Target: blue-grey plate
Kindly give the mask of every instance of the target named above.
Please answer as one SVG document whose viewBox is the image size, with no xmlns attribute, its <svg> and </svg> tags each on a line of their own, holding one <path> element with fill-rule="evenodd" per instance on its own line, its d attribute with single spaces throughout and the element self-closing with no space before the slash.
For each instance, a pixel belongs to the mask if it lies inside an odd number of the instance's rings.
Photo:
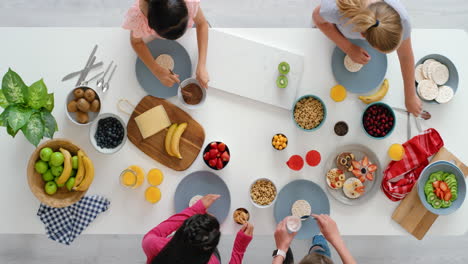
<svg viewBox="0 0 468 264">
<path fill-rule="evenodd" d="M 312 181 L 304 180 L 295 180 L 283 187 L 279 193 L 274 206 L 274 216 L 277 223 L 283 220 L 287 216 L 291 216 L 291 208 L 294 202 L 298 200 L 306 200 L 311 206 L 313 214 L 330 214 L 330 204 L 327 196 L 321 187 Z M 295 238 L 298 239 L 312 239 L 313 236 L 319 234 L 320 230 L 314 218 L 310 217 L 310 218 L 302 222 L 302 226 Z"/>
<path fill-rule="evenodd" d="M 384 79 L 387 69 L 387 56 L 371 47 L 367 41 L 356 39 L 350 39 L 351 42 L 365 49 L 371 57 L 371 60 L 367 64 L 363 66 L 361 70 L 357 72 L 349 72 L 344 65 L 344 58 L 346 55 L 340 48 L 336 47 L 335 48 L 332 55 L 332 72 L 337 82 L 345 87 L 347 91 L 360 94 L 367 93 L 371 91 L 380 85 Z"/>
<path fill-rule="evenodd" d="M 179 79 L 184 80 L 192 76 L 192 67 L 190 58 L 184 47 L 175 41 L 163 39 L 156 39 L 146 44 L 155 58 L 162 54 L 168 54 L 174 59 L 174 68 L 173 72 L 180 75 Z M 178 84 L 176 84 L 172 87 L 165 87 L 153 74 L 139 58 L 137 58 L 136 65 L 136 73 L 137 79 L 143 89 L 150 95 L 161 98 L 169 98 L 177 95 L 178 89 Z"/>
<path fill-rule="evenodd" d="M 437 54 L 432 54 L 425 56 L 418 61 L 415 66 L 415 68 L 420 64 L 421 64 L 428 59 L 434 59 L 445 65 L 448 68 L 449 72 L 449 80 L 443 85 L 446 85 L 452 88 L 455 96 L 455 94 L 458 88 L 459 79 L 458 72 L 455 66 L 451 60 L 444 56 Z M 438 102 L 434 100 L 429 100 L 431 101 L 426 100 L 419 96 L 419 93 L 417 93 L 421 100 L 430 103 L 438 104 Z M 417 89 L 417 84 L 416 82 L 415 88 Z"/>
<path fill-rule="evenodd" d="M 440 160 L 442 161 L 437 161 L 429 165 L 422 171 L 417 185 L 419 197 L 421 201 L 428 211 L 438 215 L 447 215 L 452 213 L 456 211 L 463 203 L 465 199 L 466 193 L 466 186 L 465 177 L 460 169 L 454 164 L 448 161 Z M 424 191 L 424 187 L 431 174 L 438 171 L 442 171 L 450 173 L 455 175 L 456 177 L 458 189 L 458 194 L 457 199 L 453 201 L 451 206 L 447 208 L 443 208 L 437 209 L 433 208 L 427 201 Z"/>
<path fill-rule="evenodd" d="M 208 212 L 214 215 L 220 223 L 224 222 L 230 210 L 231 199 L 229 189 L 223 180 L 217 175 L 212 172 L 206 171 L 198 171 L 190 174 L 183 179 L 176 188 L 174 199 L 174 203 L 176 211 L 179 212 L 187 208 L 192 197 L 196 195 L 218 194 L 222 196 L 209 208 Z"/>
</svg>

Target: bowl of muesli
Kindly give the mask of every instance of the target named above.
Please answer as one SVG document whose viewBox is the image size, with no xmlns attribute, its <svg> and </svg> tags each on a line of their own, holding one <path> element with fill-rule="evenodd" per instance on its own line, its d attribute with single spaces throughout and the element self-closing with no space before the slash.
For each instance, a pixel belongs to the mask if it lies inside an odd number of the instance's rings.
<svg viewBox="0 0 468 264">
<path fill-rule="evenodd" d="M 318 96 L 312 95 L 304 95 L 298 98 L 294 104 L 292 112 L 293 121 L 295 122 L 296 126 L 304 131 L 312 132 L 318 129 L 322 126 L 325 121 L 327 113 L 325 104 Z"/>
</svg>

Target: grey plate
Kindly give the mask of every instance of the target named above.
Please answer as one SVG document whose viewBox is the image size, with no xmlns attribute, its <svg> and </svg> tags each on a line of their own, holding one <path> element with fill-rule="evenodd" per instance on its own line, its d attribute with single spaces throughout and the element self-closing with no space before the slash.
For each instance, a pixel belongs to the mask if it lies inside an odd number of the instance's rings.
<svg viewBox="0 0 468 264">
<path fill-rule="evenodd" d="M 340 147 L 329 156 L 325 165 L 325 170 L 322 176 L 327 190 L 330 195 L 337 200 L 345 204 L 350 205 L 359 205 L 367 201 L 374 195 L 375 195 L 379 187 L 381 180 L 383 174 L 381 165 L 376 155 L 373 151 L 366 147 L 362 145 L 354 144 L 356 145 L 347 145 Z M 355 154 L 355 159 L 359 161 L 366 155 L 372 163 L 377 165 L 378 167 L 377 171 L 374 174 L 374 180 L 372 181 L 366 180 L 363 184 L 365 187 L 365 193 L 361 197 L 354 199 L 348 198 L 344 193 L 342 189 L 331 189 L 326 182 L 326 173 L 331 169 L 337 167 L 336 162 L 336 156 L 343 152 L 349 152 Z M 346 178 L 355 177 L 351 172 L 345 172 Z"/>
<path fill-rule="evenodd" d="M 387 69 L 387 56 L 371 47 L 367 41 L 356 39 L 350 39 L 351 42 L 365 49 L 371 57 L 371 59 L 368 64 L 364 65 L 360 71 L 356 72 L 349 72 L 344 66 L 344 58 L 346 54 L 339 48 L 335 47 L 332 56 L 332 62 L 331 62 L 333 74 L 337 82 L 345 87 L 348 92 L 361 94 L 369 92 L 379 86 L 384 79 Z"/>
<path fill-rule="evenodd" d="M 156 39 L 146 44 L 155 58 L 162 54 L 168 54 L 174 59 L 174 68 L 173 72 L 180 75 L 179 79 L 184 80 L 190 77 L 192 73 L 192 67 L 190 58 L 185 48 L 175 41 L 163 39 Z M 161 98 L 169 98 L 177 95 L 178 88 L 178 84 L 176 84 L 172 87 L 166 87 L 159 81 L 139 58 L 137 58 L 136 65 L 136 73 L 137 79 L 143 89 L 150 95 Z"/>
<path fill-rule="evenodd" d="M 313 214 L 330 214 L 330 204 L 327 196 L 321 187 L 312 181 L 304 180 L 296 180 L 289 183 L 281 189 L 274 206 L 274 216 L 277 223 L 283 220 L 287 216 L 291 216 L 291 208 L 294 202 L 298 200 L 306 200 L 311 206 Z M 302 226 L 295 238 L 298 239 L 312 239 L 313 236 L 319 234 L 320 230 L 315 219 L 312 217 L 302 222 Z"/>
<path fill-rule="evenodd" d="M 445 85 L 446 85 L 452 88 L 454 92 L 454 97 L 458 87 L 459 79 L 458 72 L 455 66 L 451 60 L 444 56 L 437 54 L 432 54 L 425 56 L 419 60 L 418 61 L 415 66 L 415 67 L 424 62 L 425 60 L 430 59 L 434 59 L 447 66 L 447 67 L 449 71 L 449 79 Z M 419 96 L 419 93 L 416 92 L 420 99 L 426 102 L 430 103 L 439 104 L 437 101 L 433 100 L 428 101 Z M 417 82 L 415 86 L 417 90 Z"/>
<path fill-rule="evenodd" d="M 223 180 L 217 175 L 208 171 L 198 171 L 190 174 L 183 179 L 178 185 L 175 193 L 174 202 L 175 208 L 178 213 L 189 206 L 189 202 L 194 195 L 217 194 L 222 196 L 207 210 L 216 217 L 220 223 L 224 222 L 230 210 L 231 199 L 229 189 Z"/>
</svg>

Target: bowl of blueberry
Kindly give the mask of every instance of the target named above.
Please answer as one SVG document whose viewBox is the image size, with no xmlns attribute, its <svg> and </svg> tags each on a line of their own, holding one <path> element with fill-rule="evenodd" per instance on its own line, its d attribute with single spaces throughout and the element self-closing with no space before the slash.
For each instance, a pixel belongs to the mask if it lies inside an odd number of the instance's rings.
<svg viewBox="0 0 468 264">
<path fill-rule="evenodd" d="M 118 116 L 114 114 L 110 113 L 106 113 L 98 116 L 96 120 L 92 125 L 90 129 L 90 139 L 91 143 L 98 152 L 105 154 L 111 154 L 115 153 L 121 149 L 125 143 L 127 137 L 127 133 L 124 121 Z"/>
</svg>

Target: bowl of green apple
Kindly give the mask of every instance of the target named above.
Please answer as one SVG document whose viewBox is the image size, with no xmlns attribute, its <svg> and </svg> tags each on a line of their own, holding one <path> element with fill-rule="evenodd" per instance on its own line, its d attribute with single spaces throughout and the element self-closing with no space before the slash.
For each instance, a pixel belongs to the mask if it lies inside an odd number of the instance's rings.
<svg viewBox="0 0 468 264">
<path fill-rule="evenodd" d="M 32 192 L 40 202 L 51 207 L 60 208 L 71 205 L 80 200 L 84 195 L 92 182 L 91 178 L 85 179 L 92 175 L 86 173 L 83 161 L 79 162 L 79 160 L 89 159 L 81 148 L 70 141 L 65 139 L 52 139 L 40 145 L 32 154 L 29 160 L 27 171 L 27 177 L 29 186 Z M 95 173 L 93 168 L 92 174 Z M 78 177 L 77 174 L 83 175 Z"/>
</svg>

